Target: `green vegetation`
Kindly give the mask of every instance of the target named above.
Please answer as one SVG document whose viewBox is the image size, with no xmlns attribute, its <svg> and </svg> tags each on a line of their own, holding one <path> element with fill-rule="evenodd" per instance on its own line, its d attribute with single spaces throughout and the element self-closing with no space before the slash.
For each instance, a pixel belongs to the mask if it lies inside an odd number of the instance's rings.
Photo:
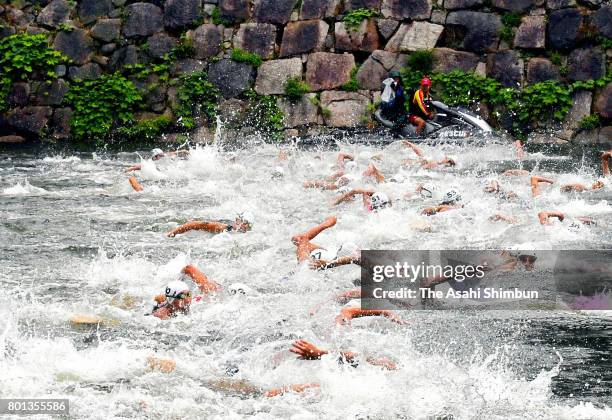
<svg viewBox="0 0 612 420">
<path fill-rule="evenodd" d="M 349 81 L 342 85 L 341 88 L 342 90 L 350 92 L 355 92 L 359 90 L 359 85 L 357 79 L 357 73 L 359 69 L 358 65 L 357 67 L 355 67 L 351 70 L 350 77 Z"/>
<path fill-rule="evenodd" d="M 562 61 L 562 56 L 559 52 L 555 51 L 549 51 L 548 55 L 550 60 L 552 64 L 559 66 L 561 65 Z"/>
<path fill-rule="evenodd" d="M 72 106 L 74 112 L 71 122 L 72 134 L 79 139 L 95 139 L 99 141 L 108 137 L 114 129 L 129 124 L 133 121 L 133 110 L 140 105 L 142 98 L 137 88 L 122 75 L 117 73 L 110 75 L 104 75 L 97 79 L 78 82 L 72 85 L 64 101 Z"/>
<path fill-rule="evenodd" d="M 129 126 L 121 127 L 117 130 L 119 134 L 130 140 L 153 140 L 174 124 L 170 117 L 162 115 L 158 117 L 139 121 L 134 124 Z"/>
<path fill-rule="evenodd" d="M 126 76 L 132 76 L 140 80 L 144 80 L 150 75 L 157 75 L 160 81 L 165 82 L 169 81 L 170 73 L 170 59 L 165 59 L 160 63 L 147 65 L 139 63 L 137 64 L 124 66 L 122 70 Z"/>
<path fill-rule="evenodd" d="M 343 21 L 347 30 L 357 30 L 361 24 L 363 20 L 378 16 L 377 12 L 369 9 L 361 8 L 349 12 L 344 16 Z"/>
<path fill-rule="evenodd" d="M 231 24 L 232 23 L 227 20 L 222 18 L 220 9 L 217 5 L 212 12 L 211 16 L 213 24 L 217 25 L 230 26 Z"/>
<path fill-rule="evenodd" d="M 193 43 L 191 39 L 187 37 L 187 33 L 183 33 L 180 37 L 179 44 L 173 48 L 170 54 L 170 58 L 179 59 L 192 58 L 195 54 L 195 48 L 193 47 Z"/>
<path fill-rule="evenodd" d="M 213 125 L 216 117 L 219 98 L 219 92 L 215 85 L 208 80 L 207 73 L 203 72 L 197 72 L 181 76 L 178 80 L 179 87 L 177 93 L 179 104 L 174 110 L 175 115 L 179 118 L 181 124 L 185 129 L 190 129 L 195 127 L 194 117 L 201 114 L 207 121 L 209 125 Z"/>
<path fill-rule="evenodd" d="M 402 71 L 402 80 L 406 89 L 416 89 L 420 86 L 420 82 L 424 75 L 428 75 L 432 72 L 435 61 L 435 58 L 432 50 L 419 50 L 412 53 L 407 59 L 406 66 Z"/>
<path fill-rule="evenodd" d="M 56 77 L 54 70 L 57 65 L 69 60 L 61 54 L 49 46 L 44 34 L 33 35 L 25 34 L 16 34 L 0 40 L 0 111 L 6 110 L 7 105 L 6 98 L 14 82 L 22 80 L 28 80 L 34 75 L 39 77 L 52 78 Z"/>
<path fill-rule="evenodd" d="M 254 67 L 258 67 L 262 64 L 263 60 L 261 56 L 255 53 L 252 53 L 238 48 L 234 48 L 231 53 L 231 59 L 237 62 L 245 62 L 250 64 L 254 66 Z"/>
<path fill-rule="evenodd" d="M 259 95 L 251 89 L 244 95 L 251 101 L 251 106 L 244 122 L 244 126 L 252 127 L 258 132 L 278 142 L 283 139 L 284 124 L 283 123 L 284 115 L 281 109 L 279 108 L 275 97 L 266 95 Z"/>
<path fill-rule="evenodd" d="M 602 47 L 603 48 L 606 50 L 608 49 L 612 49 L 612 39 L 603 36 L 599 36 L 597 39 L 597 40 Z"/>
<path fill-rule="evenodd" d="M 305 94 L 310 92 L 310 86 L 306 82 L 302 81 L 300 77 L 293 77 L 288 79 L 284 86 L 285 94 L 290 100 L 297 100 L 301 98 Z"/>
<path fill-rule="evenodd" d="M 500 38 L 505 41 L 510 43 L 514 38 L 515 28 L 519 26 L 521 22 L 521 14 L 514 12 L 509 12 L 504 14 L 503 13 L 501 20 L 503 25 L 502 29 L 500 33 Z"/>
<path fill-rule="evenodd" d="M 583 118 L 579 123 L 579 127 L 584 130 L 590 130 L 598 128 L 601 124 L 600 120 L 599 115 L 595 114 L 591 115 L 589 115 Z"/>
</svg>

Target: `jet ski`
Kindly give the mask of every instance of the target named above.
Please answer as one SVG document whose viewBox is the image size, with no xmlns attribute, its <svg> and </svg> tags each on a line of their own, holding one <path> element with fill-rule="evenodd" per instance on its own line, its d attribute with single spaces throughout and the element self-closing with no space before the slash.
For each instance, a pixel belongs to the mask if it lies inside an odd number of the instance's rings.
<svg viewBox="0 0 612 420">
<path fill-rule="evenodd" d="M 472 143 L 476 134 L 493 133 L 492 127 L 481 117 L 469 110 L 462 107 L 451 107 L 441 102 L 432 100 L 430 104 L 435 110 L 435 116 L 432 120 L 428 120 L 423 133 L 419 136 L 416 132 L 416 127 L 411 124 L 407 124 L 403 128 L 401 135 L 405 138 L 410 139 L 414 142 L 429 142 Z M 386 118 L 382 115 L 382 111 L 379 107 L 373 114 L 375 119 L 383 126 L 387 128 L 393 128 L 394 123 Z M 482 136 L 479 136 L 479 140 L 482 140 Z"/>
</svg>

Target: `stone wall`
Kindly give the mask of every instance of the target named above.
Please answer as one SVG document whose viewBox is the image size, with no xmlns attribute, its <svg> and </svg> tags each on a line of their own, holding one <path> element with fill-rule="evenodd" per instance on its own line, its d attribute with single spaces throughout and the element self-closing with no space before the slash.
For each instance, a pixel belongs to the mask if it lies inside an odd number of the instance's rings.
<svg viewBox="0 0 612 420">
<path fill-rule="evenodd" d="M 33 81 L 14 84 L 8 98 L 10 110 L 0 118 L 0 134 L 5 142 L 40 136 L 61 139 L 70 138 L 69 122 L 72 111 L 61 103 L 72 81 L 93 78 L 131 64 L 156 62 L 180 43 L 181 38 L 190 40 L 194 50 L 193 57 L 180 59 L 172 64 L 172 77 L 204 69 L 223 94 L 222 108 L 235 108 L 246 90 L 252 88 L 259 94 L 278 96 L 288 134 L 317 133 L 329 128 L 347 128 L 365 124 L 368 105 L 376 100 L 381 80 L 392 70 L 402 68 L 409 53 L 422 49 L 434 49 L 437 71 L 448 71 L 457 68 L 496 78 L 507 86 L 519 86 L 549 79 L 584 80 L 601 78 L 609 67 L 612 50 L 605 50 L 594 40 L 612 37 L 612 5 L 606 0 L 157 0 L 148 2 L 123 0 L 13 0 L 0 2 L 0 38 L 19 32 L 48 34 L 50 44 L 70 58 L 71 64 L 57 68 L 59 78 L 49 86 Z M 608 126 L 612 117 L 612 87 L 609 83 L 605 88 L 593 92 L 577 92 L 574 106 L 557 136 L 566 140 L 576 137 L 578 121 L 584 116 L 596 111 Z M 156 81 L 154 93 L 144 87 L 147 110 L 139 118 L 172 114 L 173 90 L 170 84 Z M 292 77 L 300 77 L 310 85 L 312 93 L 292 102 L 283 97 L 285 82 Z M 230 56 L 233 47 L 260 54 L 266 60 L 259 68 L 231 61 Z M 357 29 L 349 29 L 343 21 L 345 13 L 364 7 L 377 12 L 378 17 L 364 20 Z M 501 36 L 503 30 L 502 15 L 509 12 L 520 13 L 521 20 L 511 39 Z M 350 80 L 352 70 L 357 64 L 359 91 L 345 93 L 340 87 Z M 610 136 L 610 127 L 605 127 L 590 136 Z M 557 51 L 556 60 L 551 60 L 551 51 Z"/>
</svg>

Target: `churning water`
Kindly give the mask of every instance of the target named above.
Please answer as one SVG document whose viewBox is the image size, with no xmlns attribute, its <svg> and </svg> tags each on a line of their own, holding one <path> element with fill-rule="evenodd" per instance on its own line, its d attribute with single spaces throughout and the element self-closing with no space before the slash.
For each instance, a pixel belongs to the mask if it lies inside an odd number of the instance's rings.
<svg viewBox="0 0 612 420">
<path fill-rule="evenodd" d="M 34 154 L 3 154 L 0 159 L 0 395 L 4 398 L 70 398 L 72 418 L 300 418 L 473 418 L 612 419 L 612 322 L 608 313 L 486 311 L 481 313 L 406 311 L 401 314 L 409 323 L 403 327 L 384 319 L 362 318 L 345 327 L 333 324 L 341 306 L 330 300 L 334 294 L 352 288 L 361 271 L 354 265 L 317 273 L 297 264 L 290 237 L 335 214 L 339 223 L 316 238 L 316 244 L 353 243 L 363 249 L 431 249 L 529 247 L 535 249 L 611 248 L 612 209 L 610 184 L 595 193 L 560 194 L 559 184 L 581 182 L 589 185 L 600 176 L 600 167 L 586 159 L 533 154 L 520 161 L 509 144 L 493 144 L 482 147 L 423 147 L 431 158 L 455 157 L 457 168 L 440 170 L 401 168 L 401 160 L 413 156 L 399 143 L 384 146 L 346 145 L 325 149 L 291 148 L 288 160 L 278 160 L 279 148 L 260 145 L 229 153 L 211 146 L 192 149 L 189 160 L 143 161 L 142 193 L 133 192 L 122 170 L 141 159 L 138 153 L 81 154 L 42 157 Z M 358 201 L 331 208 L 334 191 L 304 190 L 302 182 L 330 175 L 338 150 L 353 152 L 362 169 L 374 154 L 382 157 L 374 162 L 387 176 L 402 173 L 404 182 L 388 182 L 379 187 L 395 201 L 393 207 L 376 214 L 366 213 Z M 163 321 L 150 316 L 152 298 L 190 262 L 225 287 L 240 281 L 253 289 L 246 296 L 225 294 L 192 307 L 190 314 Z M 391 358 L 399 369 L 388 371 L 363 363 L 356 368 L 338 364 L 333 356 L 317 361 L 298 360 L 287 348 L 299 337 L 331 350 L 349 349 L 360 354 Z M 256 216 L 253 230 L 245 234 L 191 232 L 170 240 L 163 233 L 192 218 L 229 218 L 246 209 Z M 319 383 L 321 388 L 272 398 L 238 393 L 231 384 L 239 382 L 266 389 L 297 383 Z M 536 216 L 540 210 L 559 210 L 571 215 L 595 217 L 598 226 L 573 228 L 561 223 L 541 227 Z M 441 201 L 439 197 L 452 185 L 459 189 L 466 207 L 427 218 L 419 214 L 423 208 Z M 527 177 L 501 177 L 503 170 L 522 167 L 556 180 L 539 198 L 532 198 Z M 482 192 L 485 178 L 498 178 L 503 188 L 517 192 L 519 199 L 508 203 Z M 147 369 L 149 356 L 176 360 L 176 370 L 169 374 Z M 105 321 L 97 326 L 76 326 L 68 322 L 73 314 L 97 315 Z M 419 182 L 435 192 L 432 199 L 411 195 Z M 515 225 L 487 220 L 497 212 L 517 217 Z M 284 167 L 284 178 L 271 178 L 274 167 Z M 411 228 L 425 219 L 432 224 L 428 230 Z M 308 311 L 320 305 L 321 309 L 311 316 Z"/>
</svg>

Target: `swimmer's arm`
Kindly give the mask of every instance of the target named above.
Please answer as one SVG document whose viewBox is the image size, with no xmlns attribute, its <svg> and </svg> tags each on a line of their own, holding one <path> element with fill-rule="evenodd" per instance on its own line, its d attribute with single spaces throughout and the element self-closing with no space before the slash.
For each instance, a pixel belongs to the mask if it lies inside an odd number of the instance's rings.
<svg viewBox="0 0 612 420">
<path fill-rule="evenodd" d="M 420 148 L 419 148 L 413 143 L 409 141 L 402 141 L 402 145 L 403 144 L 409 148 L 419 157 L 424 158 L 424 154 Z"/>
<path fill-rule="evenodd" d="M 489 220 L 493 222 L 502 221 L 512 224 L 517 222 L 516 218 L 499 213 L 497 213 L 489 218 Z"/>
<path fill-rule="evenodd" d="M 129 178 L 129 182 L 132 187 L 134 191 L 139 192 L 143 191 L 144 188 L 143 187 L 137 180 L 134 176 L 132 176 Z"/>
<path fill-rule="evenodd" d="M 195 283 L 197 283 L 201 291 L 206 294 L 215 292 L 219 290 L 220 286 L 216 282 L 209 280 L 205 274 L 192 265 L 188 265 L 183 268 L 181 272 L 187 275 L 192 278 Z"/>
<path fill-rule="evenodd" d="M 321 386 L 317 383 L 307 383 L 305 384 L 297 384 L 285 386 L 278 388 L 274 388 L 269 390 L 265 392 L 265 397 L 274 397 L 285 394 L 286 392 L 290 392 L 301 393 L 311 388 L 318 388 Z"/>
<path fill-rule="evenodd" d="M 565 217 L 563 213 L 559 212 L 539 212 L 538 215 L 539 220 L 542 225 L 547 225 L 551 224 L 549 220 L 549 218 L 554 217 L 560 220 L 561 221 L 563 221 Z"/>
<path fill-rule="evenodd" d="M 137 171 L 141 170 L 142 166 L 141 164 L 137 164 L 130 167 L 125 170 L 125 173 Z"/>
<path fill-rule="evenodd" d="M 329 182 L 333 182 L 337 180 L 337 179 L 341 177 L 345 174 L 344 170 L 338 170 L 325 179 L 325 180 Z"/>
<path fill-rule="evenodd" d="M 344 168 L 344 164 L 345 160 L 353 161 L 354 160 L 354 156 L 352 154 L 348 153 L 342 153 L 342 152 L 338 154 L 337 162 L 339 166 L 339 167 Z"/>
<path fill-rule="evenodd" d="M 570 192 L 574 191 L 578 192 L 582 192 L 586 190 L 591 189 L 586 186 L 583 184 L 577 183 L 575 184 L 569 184 L 561 186 L 560 189 L 561 192 Z"/>
<path fill-rule="evenodd" d="M 195 221 L 190 221 L 178 227 L 167 233 L 167 237 L 173 237 L 178 234 L 182 234 L 189 231 L 194 230 L 202 230 L 213 233 L 220 233 L 226 231 L 229 225 L 219 222 Z"/>
<path fill-rule="evenodd" d="M 335 200 L 332 204 L 334 206 L 351 200 L 356 196 L 354 195 L 362 194 L 366 194 L 371 192 L 369 190 L 355 189 L 354 189 L 342 195 Z M 370 195 L 374 193 L 372 191 Z"/>
<path fill-rule="evenodd" d="M 514 145 L 516 148 L 518 157 L 521 158 L 525 157 L 525 153 L 522 142 L 520 140 L 516 140 L 514 143 Z"/>
<path fill-rule="evenodd" d="M 502 175 L 507 176 L 524 176 L 529 174 L 530 172 L 526 170 L 520 169 L 509 169 L 511 170 L 506 170 L 506 171 L 502 173 Z"/>
<path fill-rule="evenodd" d="M 612 150 L 610 151 L 603 152 L 601 157 L 602 163 L 602 171 L 604 176 L 609 176 L 610 174 L 609 165 L 609 161 L 612 157 Z"/>
<path fill-rule="evenodd" d="M 306 188 L 320 188 L 326 190 L 333 190 L 337 189 L 337 185 L 333 183 L 319 180 L 315 180 L 311 181 L 306 181 L 303 183 L 303 187 Z"/>
<path fill-rule="evenodd" d="M 159 318 L 163 320 L 168 318 L 172 315 L 173 311 L 170 306 L 164 306 L 164 307 L 157 309 L 153 311 L 152 315 Z"/>
<path fill-rule="evenodd" d="M 439 205 L 434 207 L 429 207 L 423 210 L 421 214 L 426 215 L 430 216 L 438 213 L 447 211 L 455 209 L 461 208 L 460 206 L 456 206 L 444 204 L 443 205 Z"/>
<path fill-rule="evenodd" d="M 341 310 L 341 314 L 336 317 L 336 324 L 341 325 L 346 323 L 355 318 L 367 316 L 382 316 L 387 318 L 396 323 L 401 324 L 405 324 L 405 321 L 403 320 L 397 315 L 393 311 L 387 310 L 366 310 L 358 308 L 345 308 Z"/>
<path fill-rule="evenodd" d="M 323 270 L 333 268 L 344 265 L 355 264 L 360 264 L 360 257 L 356 256 L 345 256 L 336 259 L 332 261 L 320 260 L 313 260 L 309 263 L 310 269 L 316 269 Z"/>
<path fill-rule="evenodd" d="M 532 190 L 532 195 L 535 197 L 539 195 L 540 194 L 539 185 L 541 183 L 546 183 L 553 184 L 554 182 L 553 180 L 546 178 L 538 176 L 533 176 L 530 178 L 530 182 Z"/>
</svg>

